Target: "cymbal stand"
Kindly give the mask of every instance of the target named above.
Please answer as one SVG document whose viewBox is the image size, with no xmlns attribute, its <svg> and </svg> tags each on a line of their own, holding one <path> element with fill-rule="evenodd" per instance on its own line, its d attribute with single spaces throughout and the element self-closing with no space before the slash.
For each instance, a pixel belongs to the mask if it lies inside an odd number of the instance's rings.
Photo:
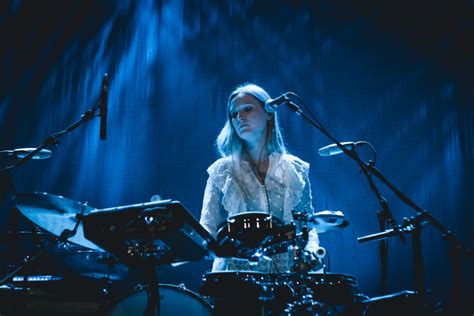
<svg viewBox="0 0 474 316">
<path fill-rule="evenodd" d="M 296 225 L 301 231 L 296 237 L 293 241 L 293 261 L 292 272 L 306 273 L 311 270 L 317 267 L 322 265 L 324 272 L 326 272 L 326 263 L 324 257 L 326 254 L 326 250 L 320 246 L 317 250 L 315 254 L 305 250 L 309 239 L 308 218 L 308 212 L 302 212 L 292 211 L 293 219 L 303 224 L 301 225 Z"/>
<path fill-rule="evenodd" d="M 0 286 L 4 285 L 5 283 L 26 267 L 30 265 L 34 262 L 41 257 L 51 249 L 61 243 L 66 243 L 69 239 L 75 235 L 82 219 L 83 214 L 85 210 L 84 206 L 81 213 L 76 215 L 77 221 L 73 229 L 72 230 L 64 229 L 58 237 L 52 242 L 44 246 L 36 253 L 32 256 L 26 256 L 19 265 L 15 267 L 12 271 L 0 279 Z"/>
<path fill-rule="evenodd" d="M 308 229 L 307 224 L 308 223 L 307 214 L 303 212 L 292 211 L 293 216 L 294 220 L 295 220 L 303 224 L 302 225 L 296 225 L 297 229 L 300 226 L 300 231 L 302 232 L 296 234 L 296 238 L 293 241 L 292 249 L 293 251 L 293 261 L 292 272 L 306 273 L 310 269 L 307 265 L 304 259 L 304 248 L 306 247 L 309 237 Z"/>
<path fill-rule="evenodd" d="M 327 315 L 326 307 L 323 303 L 315 301 L 313 298 L 313 290 L 306 285 L 308 277 L 308 272 L 314 267 L 315 255 L 305 250 L 309 238 L 308 225 L 308 214 L 305 212 L 292 211 L 294 220 L 298 221 L 303 224 L 295 226 L 300 228 L 301 232 L 296 237 L 293 241 L 292 249 L 293 251 L 293 264 L 290 271 L 296 276 L 296 285 L 292 290 L 296 293 L 292 302 L 288 303 L 284 311 L 284 315 L 296 315 L 305 314 L 309 312 L 319 316 Z"/>
</svg>

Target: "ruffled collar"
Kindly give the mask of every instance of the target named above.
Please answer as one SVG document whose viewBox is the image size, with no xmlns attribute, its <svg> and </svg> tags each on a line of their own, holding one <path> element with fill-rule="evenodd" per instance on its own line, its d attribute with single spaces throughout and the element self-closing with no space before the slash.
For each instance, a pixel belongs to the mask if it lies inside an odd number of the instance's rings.
<svg viewBox="0 0 474 316">
<path fill-rule="evenodd" d="M 231 157 L 221 158 L 209 167 L 208 171 L 212 182 L 222 193 L 222 204 L 230 215 L 246 212 L 248 207 L 246 198 L 250 196 L 258 196 L 264 192 L 261 188 L 265 185 L 269 190 L 278 190 L 281 195 L 284 221 L 291 220 L 291 211 L 300 202 L 306 182 L 307 175 L 310 165 L 294 156 L 286 154 L 272 153 L 269 157 L 269 166 L 264 185 L 259 182 L 251 167 L 250 162 L 242 160 L 235 164 Z"/>
<path fill-rule="evenodd" d="M 252 163 L 247 160 L 241 159 L 243 160 L 240 160 L 241 167 L 246 171 L 250 172 L 258 183 L 262 186 L 266 185 L 268 180 L 268 175 L 269 175 L 273 174 L 275 167 L 279 165 L 279 162 L 282 157 L 282 154 L 273 152 L 269 156 L 269 163 L 264 183 L 262 185 L 260 182 L 252 167 Z"/>
</svg>

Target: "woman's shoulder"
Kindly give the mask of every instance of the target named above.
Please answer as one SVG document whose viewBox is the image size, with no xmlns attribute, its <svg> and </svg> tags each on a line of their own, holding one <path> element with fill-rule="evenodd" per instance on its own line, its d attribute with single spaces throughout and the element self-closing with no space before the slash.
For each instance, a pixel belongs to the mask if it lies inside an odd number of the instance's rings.
<svg viewBox="0 0 474 316">
<path fill-rule="evenodd" d="M 294 167 L 303 171 L 305 171 L 309 170 L 310 166 L 311 165 L 307 162 L 296 156 L 290 154 L 286 154 L 286 153 L 281 155 L 281 161 L 282 161 L 287 164 L 294 166 Z"/>
<path fill-rule="evenodd" d="M 232 162 L 232 157 L 224 157 L 218 159 L 214 162 L 208 167 L 207 171 L 209 175 L 212 175 L 216 173 L 222 173 L 230 169 Z"/>
</svg>

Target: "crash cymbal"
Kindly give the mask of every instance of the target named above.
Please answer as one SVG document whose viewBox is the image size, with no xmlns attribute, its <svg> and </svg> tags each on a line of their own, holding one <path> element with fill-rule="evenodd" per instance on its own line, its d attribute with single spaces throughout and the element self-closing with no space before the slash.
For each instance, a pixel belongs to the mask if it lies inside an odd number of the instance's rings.
<svg viewBox="0 0 474 316">
<path fill-rule="evenodd" d="M 32 193 L 17 193 L 14 199 L 14 202 L 21 213 L 34 223 L 54 235 L 58 236 L 66 229 L 73 230 L 77 223 L 77 215 L 82 213 L 84 215 L 89 213 L 94 208 L 82 203 L 67 199 L 63 197 L 41 192 L 36 192 Z M 104 251 L 95 244 L 84 237 L 82 222 L 78 227 L 76 234 L 67 240 L 93 250 Z"/>
<path fill-rule="evenodd" d="M 315 228 L 318 233 L 322 233 L 343 228 L 348 226 L 349 222 L 346 220 L 342 211 L 335 211 L 325 210 L 313 214 L 313 215 L 308 216 L 308 224 L 311 228 Z"/>
</svg>

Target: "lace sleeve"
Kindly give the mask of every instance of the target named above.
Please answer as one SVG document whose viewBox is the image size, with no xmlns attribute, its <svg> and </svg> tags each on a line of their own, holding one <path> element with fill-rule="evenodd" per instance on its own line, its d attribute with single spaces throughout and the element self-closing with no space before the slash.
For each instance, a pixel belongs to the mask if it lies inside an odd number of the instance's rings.
<svg viewBox="0 0 474 316">
<path fill-rule="evenodd" d="M 201 213 L 200 223 L 215 237 L 217 232 L 218 226 L 227 218 L 226 213 L 222 205 L 222 193 L 216 186 L 211 175 L 207 181 L 207 182 L 204 194 L 203 203 Z"/>
</svg>

